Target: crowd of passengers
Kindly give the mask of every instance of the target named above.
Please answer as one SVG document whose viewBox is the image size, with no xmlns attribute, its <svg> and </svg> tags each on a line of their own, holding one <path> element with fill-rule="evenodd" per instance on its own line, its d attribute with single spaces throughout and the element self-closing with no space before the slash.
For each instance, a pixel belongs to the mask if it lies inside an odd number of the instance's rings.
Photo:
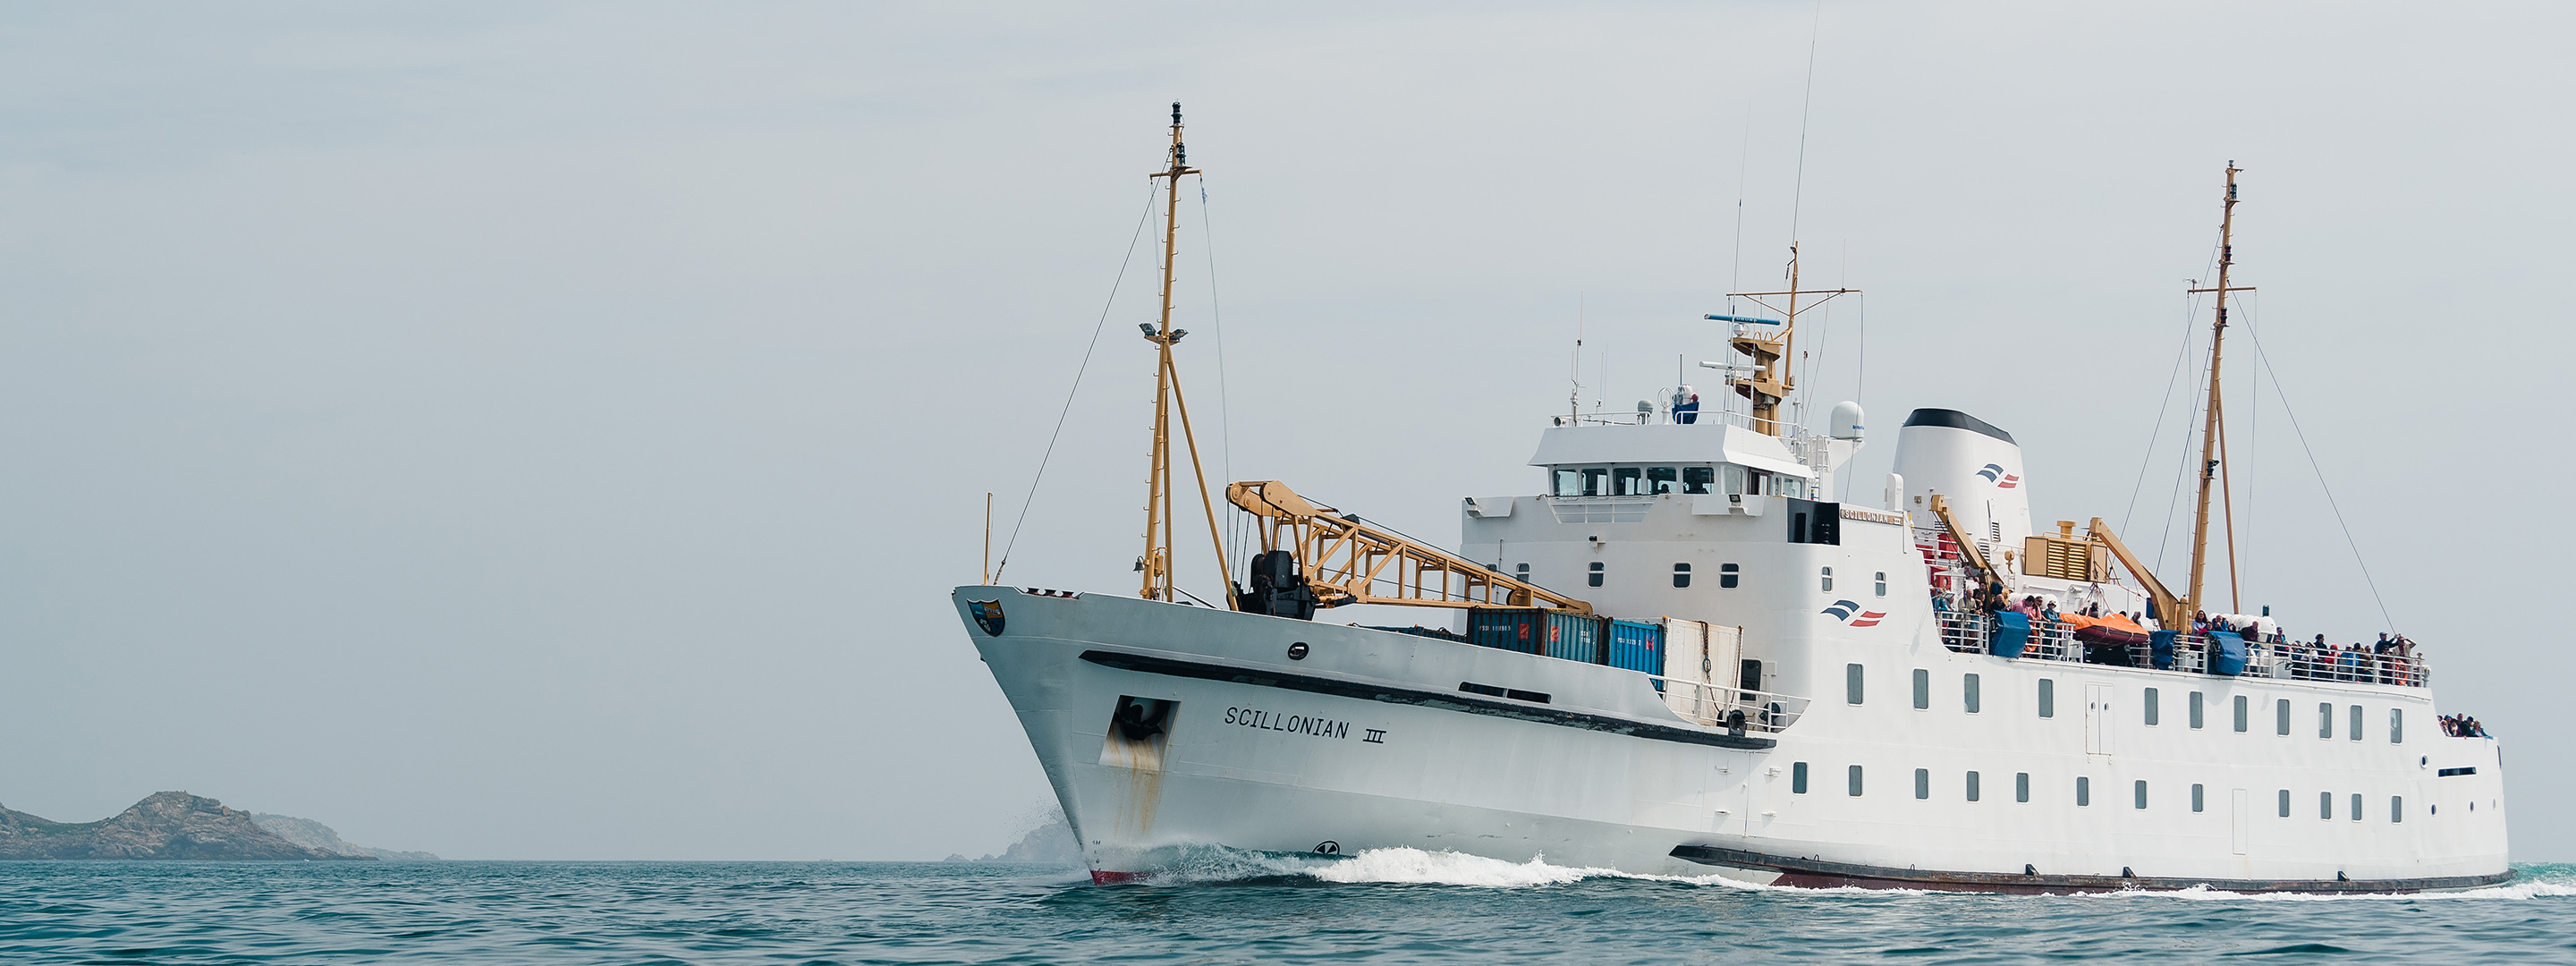
<svg viewBox="0 0 2576 966">
<path fill-rule="evenodd" d="M 2440 715 L 2436 719 L 2447 736 L 2467 738 L 2471 737 L 2480 738 L 2490 737 L 2478 720 L 2466 714 Z"/>
<path fill-rule="evenodd" d="M 2261 621 L 2195 611 L 2188 635 L 2203 648 L 2212 632 L 2236 633 L 2256 648 L 2268 646 L 2287 657 L 2291 678 L 2301 680 L 2412 685 L 2421 683 L 2413 660 L 2414 642 L 2404 636 L 2381 632 L 2376 644 L 2335 645 L 2319 634 L 2310 642 L 2291 640 L 2275 621 L 2267 633 Z M 1969 609 L 1989 615 L 2012 611 L 2024 615 L 2036 633 L 2063 635 L 2065 622 L 2054 598 L 2026 594 L 2015 602 L 1999 583 L 1988 583 L 1970 592 Z M 2125 647 L 2087 647 L 2085 662 L 2137 666 Z M 1932 594 L 1935 612 L 1950 612 L 1955 606 L 1949 592 L 1936 590 Z M 2140 627 L 2147 626 L 2144 613 L 2112 611 L 2112 616 L 2123 618 Z M 2082 616 L 2098 620 L 2105 615 L 2099 601 L 2084 607 Z"/>
</svg>

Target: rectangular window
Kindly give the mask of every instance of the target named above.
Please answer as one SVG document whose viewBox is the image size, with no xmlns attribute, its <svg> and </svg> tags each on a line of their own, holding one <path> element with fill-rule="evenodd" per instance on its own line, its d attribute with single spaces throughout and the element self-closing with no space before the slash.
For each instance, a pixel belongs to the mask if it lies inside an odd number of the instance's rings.
<svg viewBox="0 0 2576 966">
<path fill-rule="evenodd" d="M 2016 801 L 2022 803 L 2030 802 L 2030 776 L 2028 772 L 2016 773 L 2015 784 Z"/>
<path fill-rule="evenodd" d="M 2276 700 L 2277 734 L 2284 736 L 2291 734 L 2291 702 L 2287 698 Z"/>
<path fill-rule="evenodd" d="M 1697 466 L 1681 468 L 1684 491 L 1691 494 L 1708 494 L 1714 491 L 1715 467 Z"/>
<path fill-rule="evenodd" d="M 2159 694 L 2159 688 L 2150 687 L 2144 689 L 2143 705 L 2144 725 L 2155 726 L 2160 723 Z"/>
<path fill-rule="evenodd" d="M 2403 803 L 2402 796 L 2392 796 L 2390 807 L 2390 822 L 2395 823 L 2403 823 Z"/>
<path fill-rule="evenodd" d="M 1806 794 L 1808 790 L 1809 768 L 1808 763 L 1802 761 L 1793 763 L 1792 774 L 1792 794 Z"/>
<path fill-rule="evenodd" d="M 1616 495 L 1641 495 L 1645 493 L 1642 482 L 1642 469 L 1634 467 L 1622 467 L 1612 470 L 1615 488 L 1612 492 Z"/>
<path fill-rule="evenodd" d="M 2349 710 L 2349 721 L 2348 734 L 2349 740 L 2356 741 L 2363 741 L 2364 719 L 2364 713 L 2361 705 L 2350 705 Z"/>
<path fill-rule="evenodd" d="M 1559 496 L 1582 496 L 1583 475 L 1580 471 L 1569 469 L 1558 469 L 1553 472 L 1554 479 L 1553 494 Z"/>
<path fill-rule="evenodd" d="M 1673 571 L 1673 587 L 1678 588 L 1686 588 L 1690 585 L 1691 575 L 1691 565 L 1687 562 L 1674 564 Z"/>
<path fill-rule="evenodd" d="M 1673 467 L 1652 467 L 1647 469 L 1646 474 L 1648 492 L 1654 494 L 1669 494 L 1678 492 L 1679 487 L 1677 470 Z"/>
<path fill-rule="evenodd" d="M 1732 465 L 1723 466 L 1723 483 L 1718 492 L 1729 494 L 1752 494 L 1757 491 L 1748 487 L 1748 479 L 1746 467 Z"/>
<path fill-rule="evenodd" d="M 1608 468 L 1604 467 L 1582 468 L 1581 496 L 1597 496 L 1608 495 Z"/>
<path fill-rule="evenodd" d="M 2290 790 L 2283 789 L 2278 792 L 2278 815 L 2282 818 L 2287 818 L 2291 816 L 2292 803 Z"/>
<path fill-rule="evenodd" d="M 1919 800 L 1928 800 L 1930 792 L 1930 781 L 1928 769 L 1917 768 L 1914 772 L 1915 797 Z"/>
<path fill-rule="evenodd" d="M 1860 797 L 1863 793 L 1863 766 L 1855 764 L 1848 766 L 1848 795 L 1852 797 Z"/>
<path fill-rule="evenodd" d="M 2331 703 L 2320 703 L 2318 707 L 2319 717 L 2319 737 L 2324 740 L 2333 738 L 2334 722 L 2334 709 Z"/>
<path fill-rule="evenodd" d="M 1847 664 L 1847 703 L 1853 705 L 1863 704 L 1864 690 L 1864 676 L 1863 665 L 1857 663 Z"/>
<path fill-rule="evenodd" d="M 2187 704 L 2189 728 L 2196 730 L 2203 729 L 2205 725 L 2204 704 L 2205 706 L 2204 693 L 2197 691 L 2189 692 Z"/>
<path fill-rule="evenodd" d="M 1969 673 L 1964 676 L 1963 691 L 1965 712 L 1973 714 L 1981 712 L 1981 677 L 1975 673 Z"/>
<path fill-rule="evenodd" d="M 1930 702 L 1929 670 L 1917 668 L 1913 670 L 1912 676 L 1913 692 L 1913 707 L 1918 710 L 1928 710 Z"/>
<path fill-rule="evenodd" d="M 2136 780 L 2134 784 L 2134 809 L 2143 810 L 2147 807 L 2148 797 L 2148 783 L 2144 780 Z"/>
<path fill-rule="evenodd" d="M 1832 591 L 1834 586 L 1833 568 L 1829 566 L 1820 567 L 1821 590 L 1828 592 Z"/>
<path fill-rule="evenodd" d="M 1589 586 L 1594 587 L 1604 586 L 1605 572 L 1605 566 L 1603 562 L 1596 561 L 1590 563 L 1587 568 L 1587 581 Z"/>
<path fill-rule="evenodd" d="M 2191 786 L 2192 806 L 2192 811 L 2197 813 L 2205 811 L 2205 790 L 2202 784 L 2195 783 Z"/>
<path fill-rule="evenodd" d="M 2053 679 L 2041 678 L 2038 682 L 2038 716 L 2042 718 L 2052 718 L 2054 714 L 2054 696 Z"/>
<path fill-rule="evenodd" d="M 1965 778 L 1965 799 L 1970 802 L 1976 802 L 1980 800 L 1980 773 L 1976 771 L 1967 771 Z"/>
<path fill-rule="evenodd" d="M 2393 744 L 2401 744 L 2403 740 L 2403 713 L 2401 708 L 2391 708 L 2389 716 L 2389 741 Z"/>
<path fill-rule="evenodd" d="M 2233 731 L 2243 734 L 2249 730 L 2249 697 L 2242 695 L 2238 695 L 2233 698 Z"/>
<path fill-rule="evenodd" d="M 2320 818 L 2324 820 L 2332 820 L 2333 796 L 2332 792 L 2320 792 Z"/>
<path fill-rule="evenodd" d="M 1530 581 L 1531 567 L 1529 563 L 1525 562 L 1516 564 L 1515 575 L 1517 579 L 1525 583 Z"/>
<path fill-rule="evenodd" d="M 1740 570 L 1738 565 L 1734 563 L 1722 563 L 1719 572 L 1720 585 L 1721 589 L 1733 589 L 1739 585 Z"/>
<path fill-rule="evenodd" d="M 2089 777 L 2079 776 L 2076 780 L 2076 804 L 2080 807 L 2089 807 L 2089 800 L 2090 796 Z"/>
<path fill-rule="evenodd" d="M 2363 820 L 2363 794 L 2355 793 L 2350 796 L 2350 817 L 2352 821 L 2358 822 Z"/>
<path fill-rule="evenodd" d="M 1885 597 L 1887 594 L 1887 578 L 1885 572 L 1875 572 L 1875 594 L 1879 597 Z"/>
</svg>

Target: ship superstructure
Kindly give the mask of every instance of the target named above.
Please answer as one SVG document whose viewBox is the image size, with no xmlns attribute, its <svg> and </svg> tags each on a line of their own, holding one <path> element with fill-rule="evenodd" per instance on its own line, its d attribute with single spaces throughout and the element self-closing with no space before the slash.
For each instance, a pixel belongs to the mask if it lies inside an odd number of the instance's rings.
<svg viewBox="0 0 2576 966">
<path fill-rule="evenodd" d="M 1776 882 L 2044 892 L 2206 886 L 2255 891 L 2384 892 L 2475 887 L 2508 878 L 2498 746 L 2440 726 L 2421 654 L 2304 652 L 2262 615 L 2201 621 L 2208 492 L 2186 592 L 2168 591 L 2099 519 L 2034 528 L 2019 443 L 2005 430 L 1953 409 L 1917 408 L 1897 431 L 1895 469 L 1871 501 L 1835 502 L 1836 476 L 1870 437 L 1858 404 L 1837 405 L 1821 434 L 1782 415 L 1793 386 L 1782 371 L 1801 311 L 1838 292 L 1800 292 L 1749 294 L 1782 317 L 1719 316 L 1744 364 L 1722 366 L 1745 411 L 1666 407 L 1614 422 L 1574 413 L 1539 431 L 1530 493 L 1463 498 L 1457 549 L 1434 548 L 1303 498 L 1278 481 L 1234 483 L 1225 494 L 1262 540 L 1213 607 L 1173 591 L 1171 420 L 1157 403 L 1153 513 L 1138 597 L 981 585 L 954 592 L 968 632 L 1017 712 L 1101 883 L 1147 875 L 1204 847 L 1327 855 L 1381 847 L 1444 849 L 1503 859 Z M 1367 628 L 1313 619 L 1346 602 L 1445 608 L 1462 616 L 1444 628 Z M 1167 312 L 1158 330 L 1159 375 L 1187 443 Z M 2212 416 L 2209 466 L 2224 506 L 2223 422 Z M 1168 177 L 1185 174 L 1177 104 Z"/>
</svg>

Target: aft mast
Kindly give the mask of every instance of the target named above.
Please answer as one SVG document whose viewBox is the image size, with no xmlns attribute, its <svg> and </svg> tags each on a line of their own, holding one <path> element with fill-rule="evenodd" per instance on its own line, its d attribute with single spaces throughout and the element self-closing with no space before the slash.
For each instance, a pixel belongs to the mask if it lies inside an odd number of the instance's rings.
<svg viewBox="0 0 2576 966">
<path fill-rule="evenodd" d="M 1146 340 L 1157 346 L 1159 358 L 1146 512 L 1145 551 L 1135 565 L 1141 576 L 1140 597 L 1169 602 L 1175 599 L 1171 561 L 1174 516 L 1171 429 L 1176 419 L 1188 450 L 1221 574 L 1227 608 L 1235 607 L 1235 596 L 1231 591 L 1231 572 L 1214 518 L 1212 499 L 1207 489 L 1179 381 L 1172 347 L 1188 333 L 1171 325 L 1176 257 L 1178 179 L 1201 171 L 1187 166 L 1180 103 L 1172 103 L 1171 143 L 1167 153 L 1168 168 L 1148 177 L 1166 180 L 1167 210 L 1159 322 L 1139 324 Z"/>
<path fill-rule="evenodd" d="M 2178 620 L 2189 621 L 2192 611 L 2205 608 L 2203 592 L 2213 482 L 2219 490 L 2225 522 L 2232 610 L 2241 611 L 2233 538 L 2231 488 L 2226 473 L 2226 454 L 2221 373 L 2223 336 L 2228 323 L 2228 293 L 2255 289 L 2229 286 L 2232 263 L 2232 214 L 2237 201 L 2236 174 L 2241 170 L 2229 161 L 2226 171 L 2217 284 L 2213 287 L 2189 289 L 2191 293 L 2215 292 L 2216 306 L 2210 350 L 2207 405 L 2188 589 Z"/>
<path fill-rule="evenodd" d="M 1785 371 L 1785 361 L 1793 360 L 1794 334 L 1798 314 L 1813 309 L 1839 295 L 1859 292 L 1853 289 L 1800 290 L 1799 243 L 1792 240 L 1788 270 L 1789 287 L 1786 291 L 1728 293 L 1730 298 L 1742 297 L 1784 316 L 1780 319 L 1710 314 L 1706 319 L 1736 323 L 1730 346 L 1755 360 L 1750 375 L 1738 376 L 1731 370 L 1727 376 L 1738 394 L 1751 402 L 1752 429 L 1775 437 L 1792 435 L 1777 410 L 1795 388 L 1794 376 Z M 1779 325 L 1778 335 L 1754 335 L 1750 325 Z M 1784 298 L 1783 306 L 1771 306 L 1764 298 Z M 1802 306 L 1798 298 L 1802 296 L 1823 296 Z"/>
</svg>

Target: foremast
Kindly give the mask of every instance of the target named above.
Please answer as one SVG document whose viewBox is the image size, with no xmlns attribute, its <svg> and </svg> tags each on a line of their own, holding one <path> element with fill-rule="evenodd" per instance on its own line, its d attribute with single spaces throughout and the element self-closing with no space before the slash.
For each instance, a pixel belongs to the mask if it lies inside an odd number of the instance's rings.
<svg viewBox="0 0 2576 966">
<path fill-rule="evenodd" d="M 1172 104 L 1171 143 L 1167 153 L 1168 168 L 1148 176 L 1166 181 L 1166 221 L 1158 322 L 1140 324 L 1145 339 L 1155 345 L 1159 356 L 1146 512 L 1145 551 L 1136 564 L 1141 580 L 1140 597 L 1168 602 L 1175 601 L 1172 567 L 1175 468 L 1172 464 L 1171 431 L 1176 420 L 1190 458 L 1224 587 L 1231 588 L 1231 575 L 1181 389 L 1172 347 L 1188 333 L 1171 325 L 1176 261 L 1178 184 L 1182 176 L 1202 173 L 1187 165 L 1180 103 Z M 1234 593 L 1223 593 L 1228 608 L 1235 606 Z"/>
<path fill-rule="evenodd" d="M 2232 265 L 2232 215 L 2238 200 L 2236 178 L 2240 170 L 2231 159 L 2226 169 L 2217 282 L 2214 287 L 2189 289 L 2190 293 L 2216 293 L 2208 369 L 2209 382 L 2194 527 L 2193 548 L 2186 594 L 2175 620 L 2188 621 L 2194 612 L 2204 609 L 2204 577 L 2207 560 L 2212 483 L 2219 489 L 2227 552 L 2231 611 L 2242 612 L 2233 535 L 2231 486 L 2228 480 L 2222 381 L 2223 337 L 2229 322 L 2228 293 L 2255 290 L 2251 287 L 2233 287 L 2229 284 Z"/>
</svg>

